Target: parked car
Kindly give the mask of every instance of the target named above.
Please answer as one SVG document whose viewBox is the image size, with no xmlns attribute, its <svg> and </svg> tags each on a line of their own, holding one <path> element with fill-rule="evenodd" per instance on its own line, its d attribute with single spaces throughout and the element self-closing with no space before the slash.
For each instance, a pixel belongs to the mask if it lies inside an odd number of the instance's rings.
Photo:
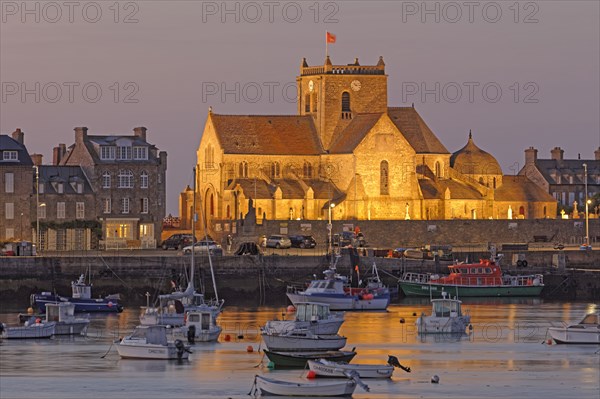
<svg viewBox="0 0 600 399">
<path fill-rule="evenodd" d="M 289 237 L 289 238 L 291 242 L 291 246 L 293 247 L 302 248 L 314 248 L 317 244 L 316 240 L 311 236 L 309 235 L 293 235 Z"/>
<path fill-rule="evenodd" d="M 167 250 L 171 248 L 180 250 L 187 246 L 191 245 L 192 243 L 197 241 L 195 237 L 190 234 L 174 234 L 162 242 L 162 250 Z"/>
<path fill-rule="evenodd" d="M 192 245 L 187 246 L 183 248 L 183 254 L 191 254 L 193 247 L 194 253 L 207 253 L 209 250 L 213 254 L 222 255 L 222 248 L 219 244 L 214 241 L 210 240 L 201 240 Z"/>
<path fill-rule="evenodd" d="M 282 235 L 272 235 L 267 238 L 266 245 L 266 247 L 275 248 L 289 248 L 291 247 L 291 243 L 290 239 L 286 236 Z"/>
</svg>

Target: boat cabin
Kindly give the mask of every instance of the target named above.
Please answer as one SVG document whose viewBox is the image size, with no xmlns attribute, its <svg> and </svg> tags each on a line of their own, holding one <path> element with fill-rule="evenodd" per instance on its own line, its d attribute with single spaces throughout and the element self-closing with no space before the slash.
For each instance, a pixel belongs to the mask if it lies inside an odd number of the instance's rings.
<svg viewBox="0 0 600 399">
<path fill-rule="evenodd" d="M 432 317 L 446 317 L 457 317 L 462 316 L 461 302 L 457 300 L 448 299 L 444 298 L 445 299 L 432 299 Z"/>
<path fill-rule="evenodd" d="M 502 272 L 499 266 L 494 261 L 485 259 L 487 260 L 480 260 L 480 264 L 460 264 L 447 266 L 450 272 L 449 276 L 438 277 L 436 280 L 432 275 L 431 282 L 434 283 L 460 285 L 476 285 L 480 286 L 497 285 L 502 285 Z"/>
<path fill-rule="evenodd" d="M 158 325 L 144 325 L 142 326 L 137 326 L 129 337 L 128 340 L 144 340 L 148 344 L 160 345 L 167 346 L 167 340 L 166 327 Z"/>
<path fill-rule="evenodd" d="M 308 302 L 301 302 L 296 304 L 296 321 L 303 321 L 309 322 L 317 320 L 324 320 L 330 318 L 330 309 L 328 304 Z"/>
<path fill-rule="evenodd" d="M 580 322 L 579 325 L 600 325 L 600 314 L 598 313 L 589 313 L 591 314 L 587 314 Z"/>
<path fill-rule="evenodd" d="M 75 318 L 75 305 L 69 302 L 63 302 L 59 303 L 46 303 L 46 322 L 55 321 L 66 321 L 71 320 Z"/>
<path fill-rule="evenodd" d="M 85 284 L 85 275 L 81 274 L 79 278 L 76 282 L 71 282 L 72 290 L 72 297 L 76 299 L 91 299 L 91 285 Z"/>
</svg>

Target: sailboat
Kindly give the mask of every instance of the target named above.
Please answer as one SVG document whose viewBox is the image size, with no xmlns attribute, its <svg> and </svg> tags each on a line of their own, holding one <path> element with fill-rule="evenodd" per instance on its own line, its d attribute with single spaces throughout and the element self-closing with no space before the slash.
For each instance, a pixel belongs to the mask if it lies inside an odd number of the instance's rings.
<svg viewBox="0 0 600 399">
<path fill-rule="evenodd" d="M 155 307 L 146 306 L 140 317 L 141 325 L 167 325 L 181 327 L 176 333 L 185 335 L 191 344 L 196 340 L 205 342 L 217 340 L 222 330 L 216 323 L 217 317 L 221 312 L 225 300 L 218 298 L 213 266 L 210 251 L 208 253 L 208 257 L 215 295 L 215 299 L 206 301 L 203 294 L 196 291 L 194 285 L 195 260 L 194 255 L 195 251 L 191 251 L 191 264 L 188 285 L 184 291 L 179 290 L 171 293 L 158 296 L 159 306 Z M 193 201 L 193 209 L 196 209 L 195 197 L 196 187 L 196 168 L 194 168 Z M 192 232 L 195 232 L 196 212 L 192 220 Z M 206 235 L 206 220 L 204 217 Z"/>
</svg>

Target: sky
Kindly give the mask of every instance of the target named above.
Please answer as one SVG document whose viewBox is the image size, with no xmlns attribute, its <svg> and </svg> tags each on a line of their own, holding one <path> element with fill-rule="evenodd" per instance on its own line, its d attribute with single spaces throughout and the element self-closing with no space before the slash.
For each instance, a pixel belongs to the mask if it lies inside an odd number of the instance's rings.
<svg viewBox="0 0 600 399">
<path fill-rule="evenodd" d="M 192 171 L 209 107 L 219 114 L 296 114 L 295 83 L 303 56 L 311 66 L 324 64 L 326 30 L 336 35 L 336 43 L 328 45 L 333 65 L 351 64 L 357 56 L 361 65 L 375 65 L 383 55 L 388 77 L 388 106 L 413 105 L 451 153 L 465 146 L 470 129 L 476 144 L 496 157 L 506 175 L 516 173 L 524 164 L 524 149 L 534 145 L 540 158 L 550 158 L 550 150 L 558 145 L 565 150 L 565 158 L 593 159 L 600 142 L 600 1 L 259 1 L 43 1 L 0 1 L 0 132 L 6 135 L 21 127 L 29 153 L 43 153 L 45 163 L 52 162 L 52 148 L 59 143 L 73 144 L 75 126 L 87 126 L 90 134 L 133 134 L 133 127 L 147 126 L 148 141 L 168 153 L 167 186 L 167 213 L 178 215 L 178 195 L 192 180 Z"/>
</svg>

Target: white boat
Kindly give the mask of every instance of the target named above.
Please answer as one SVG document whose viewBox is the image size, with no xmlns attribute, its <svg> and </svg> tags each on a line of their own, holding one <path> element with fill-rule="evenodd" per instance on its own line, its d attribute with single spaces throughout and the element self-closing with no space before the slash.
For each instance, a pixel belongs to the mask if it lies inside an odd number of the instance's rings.
<svg viewBox="0 0 600 399">
<path fill-rule="evenodd" d="M 202 342 L 210 342 L 217 341 L 223 328 L 216 324 L 217 318 L 221 311 L 221 306 L 205 305 L 196 309 L 186 312 L 184 319 L 184 325 L 178 329 L 179 333 L 186 337 L 188 342 L 193 344 L 197 341 Z"/>
<path fill-rule="evenodd" d="M 215 294 L 215 299 L 206 302 L 203 294 L 196 292 L 194 285 L 195 259 L 194 255 L 196 251 L 191 251 L 191 263 L 188 284 L 185 290 L 180 289 L 170 294 L 161 295 L 158 297 L 159 305 L 156 307 L 150 307 L 148 302 L 146 307 L 142 307 L 142 312 L 140 316 L 140 321 L 142 325 L 158 325 L 181 326 L 185 325 L 185 317 L 188 312 L 199 312 L 203 313 L 210 312 L 215 324 L 216 319 L 221 312 L 224 300 L 219 300 L 217 290 L 211 255 L 211 251 L 207 251 L 207 254 L 211 272 L 213 287 Z M 204 334 L 197 336 L 202 342 L 204 337 L 210 341 L 218 339 L 220 329 L 215 336 L 213 329 Z M 192 231 L 195 231 L 195 222 L 197 215 L 195 211 L 192 220 Z M 196 170 L 194 167 L 194 186 L 193 190 L 195 194 Z M 193 209 L 196 209 L 195 195 L 193 197 Z M 204 231 L 209 230 L 204 225 Z M 208 241 L 207 235 L 204 241 Z M 201 334 L 198 330 L 196 334 Z M 147 297 L 149 301 L 149 293 Z"/>
<path fill-rule="evenodd" d="M 349 371 L 353 371 L 357 373 L 360 378 L 390 378 L 392 375 L 395 367 L 401 368 L 407 372 L 411 372 L 410 368 L 402 366 L 395 356 L 388 356 L 388 363 L 384 365 L 362 364 L 350 364 L 346 362 L 338 362 L 322 359 L 308 360 L 308 366 L 317 376 L 330 377 L 346 377 Z"/>
<path fill-rule="evenodd" d="M 358 288 L 350 288 L 347 277 L 337 274 L 335 264 L 333 264 L 324 273 L 326 278 L 318 280 L 313 280 L 307 289 L 301 290 L 296 287 L 290 286 L 287 291 L 287 295 L 290 300 L 296 307 L 298 303 L 305 302 L 317 302 L 329 304 L 331 310 L 335 311 L 342 310 L 385 310 L 390 302 L 390 293 L 388 288 L 383 285 L 378 275 L 376 265 L 373 263 L 373 277 L 369 279 L 366 287 Z"/>
<path fill-rule="evenodd" d="M 268 332 L 262 330 L 262 336 L 263 340 L 268 350 L 273 351 L 285 352 L 306 351 L 335 351 L 340 349 L 346 345 L 346 337 L 338 335 L 318 335 L 306 330 L 294 330 L 280 333 Z"/>
<path fill-rule="evenodd" d="M 297 302 L 296 309 L 293 319 L 287 320 L 272 320 L 267 322 L 263 329 L 268 332 L 279 333 L 302 329 L 308 330 L 314 334 L 323 334 L 328 335 L 333 334 L 337 334 L 344 321 L 344 312 L 330 312 L 329 304 L 313 302 Z"/>
<path fill-rule="evenodd" d="M 74 335 L 85 334 L 90 323 L 89 318 L 75 316 L 75 304 L 68 302 L 62 302 L 58 303 L 46 303 L 46 322 L 56 322 L 54 335 Z"/>
<path fill-rule="evenodd" d="M 291 396 L 314 397 L 351 397 L 359 383 L 367 392 L 369 390 L 368 386 L 364 385 L 356 375 L 344 381 L 324 382 L 314 382 L 308 383 L 284 381 L 278 380 L 256 375 L 254 383 L 255 390 L 254 395 L 269 396 Z"/>
<path fill-rule="evenodd" d="M 182 360 L 188 359 L 190 351 L 188 346 L 185 345 L 181 340 L 169 341 L 167 337 L 167 326 L 155 325 L 153 326 L 137 326 L 131 335 L 124 337 L 121 341 L 116 344 L 119 355 L 123 358 L 148 359 L 159 359 L 163 360 L 178 359 Z"/>
<path fill-rule="evenodd" d="M 558 344 L 600 344 L 600 312 L 596 311 L 595 313 L 586 314 L 580 322 L 576 324 L 571 324 L 564 327 L 552 327 L 548 328 L 548 331 L 553 340 Z"/>
<path fill-rule="evenodd" d="M 464 334 L 470 323 L 470 315 L 462 313 L 462 302 L 456 298 L 452 299 L 448 297 L 446 292 L 442 292 L 442 299 L 431 299 L 432 309 L 430 316 L 424 313 L 416 320 L 417 332 L 420 334 L 442 333 L 453 334 Z"/>
<path fill-rule="evenodd" d="M 39 317 L 32 322 L 26 321 L 24 326 L 8 327 L 4 323 L 0 323 L 0 338 L 7 339 L 26 339 L 49 338 L 54 335 L 56 324 L 56 322 L 43 322 Z"/>
</svg>

